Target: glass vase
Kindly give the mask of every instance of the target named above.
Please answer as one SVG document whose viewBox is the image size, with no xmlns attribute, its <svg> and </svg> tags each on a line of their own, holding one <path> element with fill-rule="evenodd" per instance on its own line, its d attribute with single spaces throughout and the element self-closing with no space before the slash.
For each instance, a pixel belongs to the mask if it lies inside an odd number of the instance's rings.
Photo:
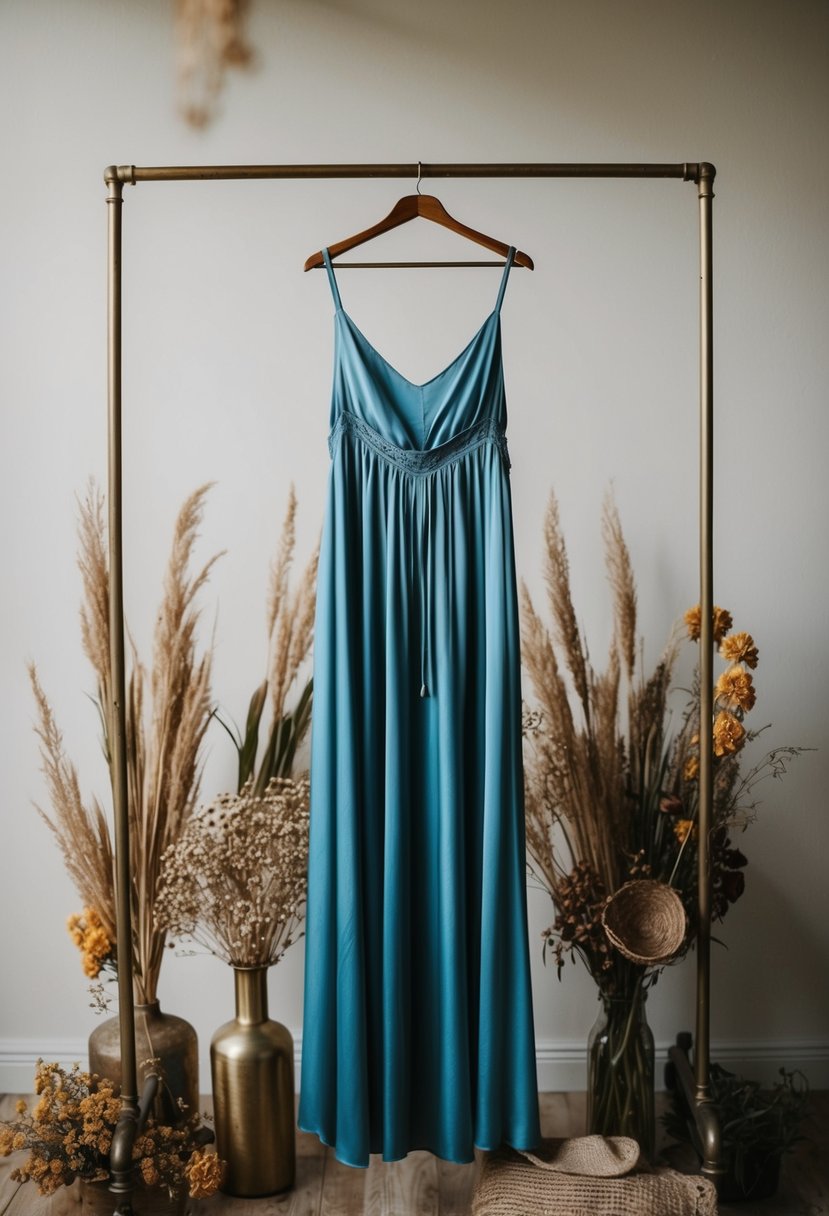
<svg viewBox="0 0 829 1216">
<path fill-rule="evenodd" d="M 215 1031 L 210 1050 L 217 1152 L 228 1164 L 222 1191 L 240 1197 L 264 1196 L 282 1191 L 294 1185 L 295 1171 L 294 1048 L 292 1036 L 285 1026 L 268 1018 L 267 995 L 267 967 L 234 968 L 236 1017 Z"/>
<path fill-rule="evenodd" d="M 649 1159 L 653 1159 L 655 1142 L 654 1080 L 654 1039 L 646 1017 L 646 992 L 638 981 L 625 996 L 600 994 L 601 1008 L 588 1040 L 587 1131 L 591 1134 L 628 1136 L 637 1141 L 643 1154 Z"/>
</svg>

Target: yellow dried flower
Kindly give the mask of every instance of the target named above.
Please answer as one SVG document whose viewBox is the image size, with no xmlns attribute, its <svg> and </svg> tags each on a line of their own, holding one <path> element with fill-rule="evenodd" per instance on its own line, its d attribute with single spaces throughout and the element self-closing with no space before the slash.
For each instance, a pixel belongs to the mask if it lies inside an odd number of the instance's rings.
<svg viewBox="0 0 829 1216">
<path fill-rule="evenodd" d="M 752 636 L 746 632 L 739 632 L 723 640 L 720 646 L 720 654 L 725 660 L 735 662 L 743 662 L 752 669 L 757 669 L 759 654 Z"/>
<path fill-rule="evenodd" d="M 715 644 L 719 644 L 731 628 L 733 623 L 731 614 L 726 610 L 714 605 L 712 614 L 713 638 Z M 695 641 L 699 639 L 701 630 L 701 608 L 699 604 L 685 612 L 684 618 L 689 638 Z"/>
<path fill-rule="evenodd" d="M 67 929 L 73 942 L 78 948 L 82 948 L 84 934 L 81 925 L 82 918 L 77 914 L 73 914 L 67 920 Z"/>
<path fill-rule="evenodd" d="M 699 760 L 697 756 L 693 755 L 687 758 L 683 769 L 683 773 L 685 780 L 690 781 L 697 780 L 699 773 Z"/>
<path fill-rule="evenodd" d="M 715 696 L 723 707 L 729 709 L 740 709 L 748 713 L 753 707 L 756 700 L 756 694 L 751 675 L 739 664 L 735 664 L 720 675 L 715 688 Z"/>
<path fill-rule="evenodd" d="M 100 916 L 94 908 L 84 907 L 82 914 L 70 916 L 67 922 L 67 927 L 74 943 L 82 951 L 82 964 L 84 972 L 89 978 L 97 978 L 105 962 L 114 956 L 115 948 L 106 931 Z"/>
<path fill-rule="evenodd" d="M 100 974 L 101 968 L 101 961 L 97 956 L 84 952 L 82 959 L 82 967 L 85 975 L 89 978 L 94 979 Z"/>
<path fill-rule="evenodd" d="M 87 953 L 94 955 L 102 959 L 106 958 L 110 953 L 112 949 L 112 944 L 108 936 L 102 926 L 94 926 L 88 930 L 85 941 L 85 949 Z"/>
<path fill-rule="evenodd" d="M 106 1179 L 113 1135 L 122 1106 L 111 1081 L 81 1072 L 77 1064 L 70 1070 L 38 1060 L 34 1086 L 41 1095 L 31 1116 L 27 1111 L 27 1104 L 21 1100 L 16 1103 L 17 1119 L 0 1123 L 0 1158 L 25 1149 L 29 1152 L 19 1167 L 9 1173 L 14 1182 L 34 1181 L 40 1194 L 49 1195 L 80 1177 L 90 1182 Z M 147 1185 L 166 1187 L 170 1194 L 179 1193 L 187 1182 L 185 1170 L 191 1154 L 200 1141 L 200 1119 L 197 1114 L 178 1127 L 158 1126 L 151 1116 L 133 1154 Z M 218 1166 L 206 1163 L 195 1175 L 200 1195 L 212 1194 L 211 1181 Z"/>
<path fill-rule="evenodd" d="M 142 1178 L 145 1184 L 149 1186 L 159 1185 L 160 1181 L 160 1176 L 153 1160 L 148 1157 L 144 1157 L 140 1163 L 140 1169 Z"/>
<path fill-rule="evenodd" d="M 220 1186 L 223 1179 L 224 1169 L 224 1164 L 216 1154 L 200 1150 L 194 1150 L 185 1168 L 185 1174 L 188 1184 L 190 1197 L 194 1199 L 208 1198 L 216 1193 Z"/>
<path fill-rule="evenodd" d="M 713 732 L 714 738 L 714 752 L 717 757 L 733 754 L 740 750 L 744 743 L 746 733 L 744 728 L 737 718 L 730 712 L 723 710 L 717 716 L 714 722 Z"/>
<path fill-rule="evenodd" d="M 15 1109 L 18 1115 L 24 1115 L 27 1110 L 27 1105 L 26 1101 L 22 1099 L 18 1099 L 15 1105 Z"/>
</svg>

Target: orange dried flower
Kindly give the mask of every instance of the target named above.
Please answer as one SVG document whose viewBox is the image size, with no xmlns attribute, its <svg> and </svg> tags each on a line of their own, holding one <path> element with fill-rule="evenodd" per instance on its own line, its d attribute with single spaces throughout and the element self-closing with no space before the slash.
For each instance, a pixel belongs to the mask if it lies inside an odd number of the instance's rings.
<svg viewBox="0 0 829 1216">
<path fill-rule="evenodd" d="M 715 697 L 725 709 L 738 709 L 748 712 L 753 708 L 756 700 L 756 693 L 753 685 L 752 676 L 739 664 L 735 664 L 721 674 L 715 688 Z"/>
<path fill-rule="evenodd" d="M 746 632 L 739 632 L 723 640 L 720 646 L 719 653 L 727 661 L 744 663 L 752 669 L 757 669 L 759 654 L 752 636 Z"/>
<path fill-rule="evenodd" d="M 699 760 L 697 756 L 691 755 L 686 759 L 683 770 L 685 780 L 690 781 L 697 780 L 699 773 Z"/>
<path fill-rule="evenodd" d="M 97 978 L 103 966 L 114 958 L 115 950 L 114 944 L 109 938 L 99 915 L 94 908 L 85 907 L 80 915 L 73 915 L 68 918 L 67 927 L 74 944 L 82 951 L 82 964 L 84 972 L 89 978 Z"/>
<path fill-rule="evenodd" d="M 11 1175 L 15 1182 L 33 1181 L 41 1194 L 50 1195 L 79 1176 L 89 1181 L 104 1181 L 108 1176 L 112 1139 L 122 1106 L 112 1081 L 81 1071 L 77 1064 L 67 1072 L 55 1063 L 48 1064 L 38 1060 L 34 1088 L 41 1095 L 32 1114 L 23 1100 L 16 1103 L 16 1119 L 0 1123 L 0 1156 L 27 1149 L 29 1155 Z M 158 1126 L 151 1116 L 135 1147 L 134 1156 L 146 1184 L 166 1187 L 171 1194 L 179 1192 L 187 1183 L 186 1169 L 194 1148 L 199 1146 L 199 1116 L 194 1116 L 179 1127 Z M 199 1186 L 207 1189 L 211 1175 L 219 1165 L 204 1166 Z M 213 1193 L 203 1188 L 202 1194 Z"/>
<path fill-rule="evenodd" d="M 724 710 L 718 713 L 713 725 L 714 745 L 714 753 L 718 757 L 734 754 L 744 745 L 746 732 L 739 720 L 729 711 Z"/>
<path fill-rule="evenodd" d="M 101 961 L 97 957 L 84 951 L 82 958 L 82 968 L 86 976 L 91 979 L 97 978 L 101 970 Z"/>
<path fill-rule="evenodd" d="M 190 1197 L 194 1199 L 208 1198 L 216 1193 L 222 1183 L 224 1171 L 223 1163 L 216 1154 L 200 1150 L 195 1150 L 185 1168 L 185 1173 L 188 1183 Z"/>
<path fill-rule="evenodd" d="M 83 944 L 84 933 L 81 927 L 82 916 L 73 913 L 67 920 L 67 929 L 73 942 L 78 948 L 82 948 Z"/>
<path fill-rule="evenodd" d="M 160 1184 L 160 1176 L 153 1160 L 145 1157 L 140 1161 L 140 1170 L 142 1178 L 145 1184 L 149 1186 L 154 1186 Z"/>
<path fill-rule="evenodd" d="M 712 615 L 713 639 L 715 644 L 719 644 L 731 628 L 733 623 L 731 614 L 726 610 L 714 605 Z M 694 641 L 699 640 L 701 631 L 701 608 L 699 604 L 685 612 L 684 616 L 689 638 Z"/>
</svg>

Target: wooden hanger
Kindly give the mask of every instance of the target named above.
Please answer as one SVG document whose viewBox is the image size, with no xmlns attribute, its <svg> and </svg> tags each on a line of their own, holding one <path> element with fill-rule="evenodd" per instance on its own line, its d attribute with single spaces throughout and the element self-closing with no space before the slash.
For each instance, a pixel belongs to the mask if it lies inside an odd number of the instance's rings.
<svg viewBox="0 0 829 1216">
<path fill-rule="evenodd" d="M 504 243 L 469 227 L 451 216 L 436 196 L 419 194 L 419 188 L 417 193 L 402 197 L 386 217 L 365 230 L 329 246 L 329 254 L 332 259 L 364 243 L 417 217 L 421 217 L 439 224 L 460 235 L 506 258 L 510 247 Z M 516 250 L 512 264 L 534 270 L 534 263 L 526 253 Z M 309 257 L 304 264 L 305 271 L 324 266 L 323 251 L 318 251 Z M 413 263 L 374 263 L 375 266 L 390 265 L 400 266 L 486 264 L 490 263 Z M 343 267 L 356 263 L 342 263 Z"/>
</svg>

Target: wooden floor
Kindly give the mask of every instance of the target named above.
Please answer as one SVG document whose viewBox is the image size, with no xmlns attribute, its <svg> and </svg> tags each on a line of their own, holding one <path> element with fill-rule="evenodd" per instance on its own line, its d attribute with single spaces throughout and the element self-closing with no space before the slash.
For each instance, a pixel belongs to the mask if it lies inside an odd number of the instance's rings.
<svg viewBox="0 0 829 1216">
<path fill-rule="evenodd" d="M 187 1204 L 187 1216 L 407 1216 L 465 1216 L 468 1211 L 481 1157 L 471 1165 L 454 1165 L 425 1152 L 413 1152 L 400 1162 L 386 1163 L 374 1158 L 367 1170 L 345 1166 L 313 1136 L 299 1132 L 296 1187 L 284 1196 L 255 1200 L 233 1199 L 223 1196 Z M 829 1092 L 813 1095 L 813 1116 L 804 1130 L 810 1138 L 785 1160 L 779 1194 L 770 1199 L 737 1205 L 721 1205 L 720 1212 L 753 1216 L 829 1216 Z M 80 1200 L 77 1185 L 48 1198 L 38 1196 L 31 1183 L 19 1188 L 9 1178 L 13 1159 L 0 1160 L 0 1216 L 80 1216 Z M 584 1094 L 541 1094 L 542 1131 L 546 1137 L 584 1134 Z M 15 1094 L 0 1098 L 0 1118 L 13 1117 Z"/>
</svg>

